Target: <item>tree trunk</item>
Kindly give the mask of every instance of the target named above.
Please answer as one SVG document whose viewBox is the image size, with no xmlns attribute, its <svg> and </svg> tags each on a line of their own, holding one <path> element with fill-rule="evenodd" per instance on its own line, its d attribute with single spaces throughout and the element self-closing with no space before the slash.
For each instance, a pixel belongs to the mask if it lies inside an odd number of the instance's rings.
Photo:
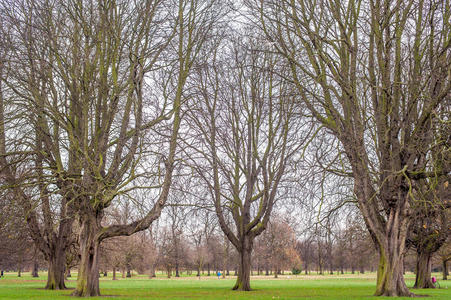
<svg viewBox="0 0 451 300">
<path fill-rule="evenodd" d="M 71 273 L 70 268 L 66 267 L 65 276 L 66 279 L 71 277 Z"/>
<path fill-rule="evenodd" d="M 443 270 L 443 280 L 447 280 L 448 272 L 447 260 L 445 259 L 444 258 L 442 262 Z"/>
<path fill-rule="evenodd" d="M 175 269 L 175 277 L 180 277 L 179 266 L 178 260 L 177 262 L 176 260 Z"/>
<path fill-rule="evenodd" d="M 417 254 L 416 275 L 414 288 L 435 288 L 434 284 L 432 283 L 431 276 L 431 253 L 423 252 Z"/>
<path fill-rule="evenodd" d="M 35 260 L 33 264 L 32 275 L 32 277 L 36 278 L 39 277 L 38 271 L 39 267 L 37 260 Z"/>
<path fill-rule="evenodd" d="M 81 297 L 100 296 L 99 281 L 99 268 L 98 264 L 99 260 L 99 241 L 95 238 L 98 232 L 100 220 L 99 220 L 94 216 L 90 216 L 88 212 L 82 219 L 79 240 L 81 258 L 79 266 L 76 288 L 72 295 Z"/>
<path fill-rule="evenodd" d="M 251 247 L 243 247 L 239 253 L 240 257 L 240 261 L 237 280 L 235 285 L 233 288 L 233 290 L 247 291 L 251 291 L 250 284 L 250 279 L 251 257 Z"/>
<path fill-rule="evenodd" d="M 66 289 L 65 283 L 64 281 L 66 257 L 65 251 L 61 249 L 56 250 L 58 251 L 53 252 L 48 260 L 48 275 L 46 284 L 45 289 L 55 290 L 59 290 Z"/>
<path fill-rule="evenodd" d="M 113 280 L 117 280 L 116 275 L 116 268 L 117 267 L 113 266 Z"/>
<path fill-rule="evenodd" d="M 381 246 L 380 253 L 379 264 L 377 274 L 377 285 L 376 289 L 375 296 L 406 296 L 410 297 L 415 295 L 410 292 L 405 283 L 404 278 L 402 272 L 403 268 L 402 259 L 402 253 L 398 253 L 399 247 L 393 247 L 388 251 L 384 250 Z"/>
<path fill-rule="evenodd" d="M 130 266 L 127 266 L 127 272 L 126 276 L 127 278 L 131 278 L 132 277 L 131 273 Z"/>
</svg>

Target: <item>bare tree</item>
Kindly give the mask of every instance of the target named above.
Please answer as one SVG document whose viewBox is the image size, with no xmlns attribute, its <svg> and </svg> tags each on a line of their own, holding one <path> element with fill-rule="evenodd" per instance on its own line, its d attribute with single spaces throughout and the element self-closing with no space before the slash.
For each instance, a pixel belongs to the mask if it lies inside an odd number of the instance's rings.
<svg viewBox="0 0 451 300">
<path fill-rule="evenodd" d="M 294 140 L 303 138 L 301 122 L 293 122 L 295 102 L 286 83 L 276 75 L 277 62 L 275 57 L 258 50 L 258 41 L 250 37 L 242 39 L 235 37 L 242 43 L 226 41 L 220 46 L 226 49 L 225 42 L 233 44 L 229 51 L 217 52 L 215 57 L 206 63 L 209 67 L 198 71 L 198 99 L 197 106 L 191 108 L 189 119 L 197 136 L 190 140 L 190 146 L 195 154 L 192 155 L 197 173 L 207 188 L 213 201 L 221 229 L 237 250 L 240 256 L 237 282 L 232 289 L 250 291 L 251 254 L 255 237 L 265 230 L 275 202 L 279 195 L 279 185 L 286 170 L 288 162 L 297 148 Z M 232 224 L 226 223 L 229 215 Z M 202 157 L 196 161 L 196 156 Z"/>
<path fill-rule="evenodd" d="M 380 255 L 376 290 L 375 295 L 394 296 L 412 296 L 405 284 L 402 272 L 402 264 L 408 227 L 411 219 L 411 204 L 416 199 L 412 191 L 418 179 L 438 176 L 437 172 L 430 172 L 431 129 L 433 124 L 442 124 L 436 113 L 437 106 L 449 102 L 451 84 L 449 35 L 450 1 L 386 1 L 378 0 L 326 1 L 304 0 L 295 1 L 279 0 L 253 0 L 248 2 L 255 14 L 255 19 L 275 51 L 283 56 L 291 71 L 290 77 L 297 88 L 298 93 L 311 112 L 342 144 L 347 161 L 351 167 L 355 193 L 360 210 Z M 449 170 L 442 169 L 439 173 L 446 174 Z"/>
<path fill-rule="evenodd" d="M 25 216 L 30 234 L 36 246 L 43 254 L 48 264 L 47 289 L 65 289 L 64 278 L 65 252 L 71 241 L 71 228 L 73 221 L 73 210 L 67 206 L 68 194 L 51 195 L 50 189 L 55 180 L 50 180 L 45 171 L 43 133 L 40 128 L 43 124 L 41 99 L 46 96 L 45 80 L 42 72 L 45 72 L 44 54 L 36 49 L 37 38 L 34 26 L 38 26 L 34 12 L 27 3 L 17 2 L 13 3 L 2 3 L 0 10 L 2 21 L 1 25 L 0 64 L 0 164 L 2 176 L 2 184 L 12 191 L 16 204 L 23 209 L 20 215 Z M 18 92 L 22 98 L 31 97 L 31 107 L 16 98 Z M 41 42 L 48 44 L 48 39 L 42 37 Z M 27 55 L 36 59 L 31 61 L 25 59 Z M 53 211 L 51 207 L 59 207 Z M 19 57 L 26 60 L 21 61 Z"/>
<path fill-rule="evenodd" d="M 198 54 L 221 12 L 216 13 L 216 1 L 205 2 L 201 1 L 74 1 L 36 1 L 29 5 L 20 6 L 21 11 L 12 10 L 10 18 L 19 25 L 11 42 L 19 59 L 9 61 L 9 76 L 6 83 L 20 103 L 38 115 L 36 123 L 40 148 L 36 149 L 46 171 L 44 175 L 51 179 L 53 194 L 65 197 L 65 207 L 74 211 L 79 225 L 78 238 L 81 257 L 75 296 L 96 296 L 100 294 L 98 280 L 98 251 L 101 240 L 115 236 L 129 235 L 147 228 L 159 216 L 168 196 L 174 166 L 182 103 L 187 100 L 184 88 Z M 139 219 L 128 224 L 102 226 L 104 210 L 121 196 L 133 196 L 134 191 L 151 188 L 155 204 Z M 28 36 L 31 28 L 33 38 L 19 38 Z"/>
</svg>

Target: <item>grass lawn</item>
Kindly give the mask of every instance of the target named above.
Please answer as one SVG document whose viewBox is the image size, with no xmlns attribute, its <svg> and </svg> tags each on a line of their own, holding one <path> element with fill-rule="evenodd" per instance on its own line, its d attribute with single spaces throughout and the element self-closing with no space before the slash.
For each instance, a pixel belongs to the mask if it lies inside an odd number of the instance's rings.
<svg viewBox="0 0 451 300">
<path fill-rule="evenodd" d="M 111 298 L 116 299 L 229 299 L 272 299 L 381 299 L 381 297 L 371 297 L 375 290 L 375 273 L 365 274 L 325 275 L 321 276 L 313 275 L 287 276 L 281 276 L 277 279 L 270 277 L 260 276 L 251 278 L 251 286 L 254 290 L 250 292 L 238 292 L 230 290 L 235 281 L 235 277 L 218 280 L 216 276 L 203 277 L 199 280 L 195 277 L 186 277 L 167 279 L 161 277 L 149 280 L 147 276 L 140 276 L 112 281 L 110 273 L 107 278 L 101 277 L 100 284 L 101 292 L 104 296 L 94 298 L 99 299 Z M 72 290 L 58 291 L 50 291 L 44 290 L 46 275 L 41 272 L 39 279 L 32 278 L 29 273 L 25 273 L 21 278 L 17 278 L 17 273 L 6 273 L 5 277 L 0 280 L 0 299 L 75 299 L 69 296 Z M 451 299 L 451 281 L 439 281 L 442 288 L 433 290 L 414 290 L 418 294 L 426 294 L 431 295 L 426 299 Z M 408 286 L 412 286 L 414 277 L 413 273 L 406 276 Z M 66 283 L 71 288 L 75 288 L 75 278 Z M 434 274 L 437 278 L 441 278 L 439 274 Z M 411 299 L 409 298 L 396 298 L 400 299 Z"/>
</svg>

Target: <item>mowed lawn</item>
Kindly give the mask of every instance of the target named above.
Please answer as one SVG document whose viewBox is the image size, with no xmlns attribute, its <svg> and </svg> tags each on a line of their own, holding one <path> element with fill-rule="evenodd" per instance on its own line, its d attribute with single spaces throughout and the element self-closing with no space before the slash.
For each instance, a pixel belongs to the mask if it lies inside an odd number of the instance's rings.
<svg viewBox="0 0 451 300">
<path fill-rule="evenodd" d="M 193 277 L 186 277 L 166 279 L 162 276 L 155 279 L 150 279 L 146 276 L 135 276 L 131 278 L 120 278 L 116 281 L 111 281 L 111 273 L 106 278 L 101 277 L 100 284 L 102 296 L 91 299 L 185 299 L 266 299 L 381 299 L 381 297 L 372 297 L 375 290 L 375 273 L 368 274 L 322 275 L 281 276 L 277 279 L 267 276 L 256 276 L 251 279 L 251 285 L 254 290 L 249 292 L 242 292 L 230 291 L 235 281 L 235 276 L 219 280 L 214 276 L 197 278 Z M 59 291 L 48 291 L 43 289 L 45 282 L 45 274 L 40 272 L 40 278 L 36 279 L 32 278 L 29 273 L 25 273 L 21 278 L 17 278 L 17 273 L 7 273 L 5 277 L 0 280 L 0 299 L 75 299 L 70 296 L 71 290 Z M 439 281 L 442 289 L 428 290 L 414 290 L 418 294 L 426 294 L 431 296 L 426 299 L 451 299 L 451 281 Z M 413 285 L 414 274 L 406 274 L 408 287 Z M 68 281 L 67 285 L 73 289 L 76 283 L 75 278 Z M 440 274 L 433 274 L 439 278 Z M 396 298 L 400 299 L 411 299 L 409 298 Z"/>
</svg>

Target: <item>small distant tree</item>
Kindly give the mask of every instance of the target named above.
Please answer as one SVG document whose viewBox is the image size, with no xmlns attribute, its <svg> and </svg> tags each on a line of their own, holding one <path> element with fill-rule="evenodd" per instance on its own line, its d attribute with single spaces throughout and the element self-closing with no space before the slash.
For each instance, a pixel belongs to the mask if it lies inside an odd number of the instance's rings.
<svg viewBox="0 0 451 300">
<path fill-rule="evenodd" d="M 267 252 L 265 256 L 269 258 L 269 262 L 272 266 L 274 273 L 274 277 L 277 278 L 281 271 L 286 268 L 291 269 L 295 268 L 300 270 L 300 259 L 295 249 L 296 242 L 295 233 L 289 224 L 279 218 L 275 217 L 269 223 L 268 227 L 260 237 L 261 240 L 264 246 L 263 252 Z"/>
</svg>

